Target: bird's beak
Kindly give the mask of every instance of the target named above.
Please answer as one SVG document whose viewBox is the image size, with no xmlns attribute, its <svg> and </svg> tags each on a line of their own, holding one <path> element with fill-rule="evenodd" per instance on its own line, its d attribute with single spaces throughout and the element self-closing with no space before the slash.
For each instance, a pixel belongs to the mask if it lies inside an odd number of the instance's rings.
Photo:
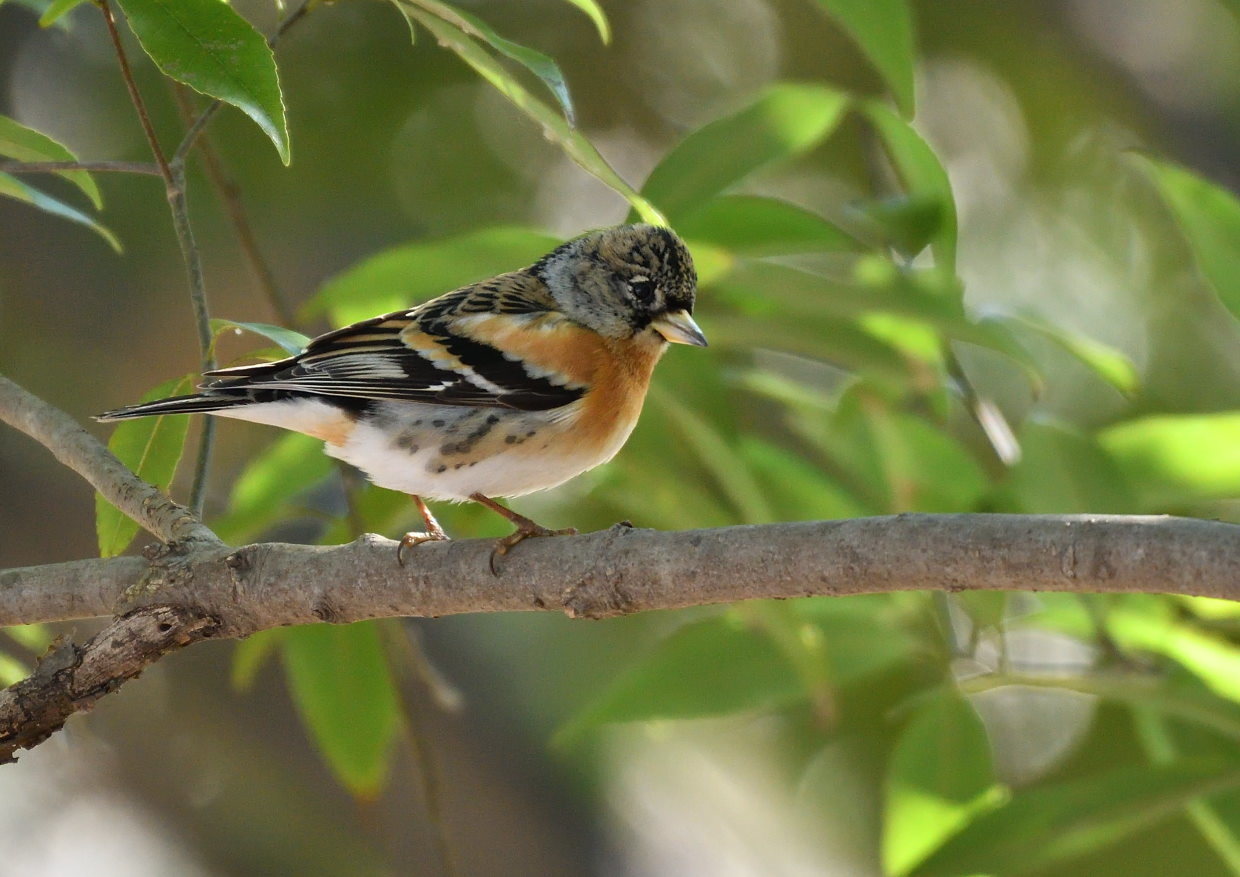
<svg viewBox="0 0 1240 877">
<path fill-rule="evenodd" d="M 652 321 L 651 325 L 667 342 L 685 344 L 702 347 L 706 347 L 708 343 L 703 333 L 687 311 L 682 309 L 666 313 Z"/>
</svg>

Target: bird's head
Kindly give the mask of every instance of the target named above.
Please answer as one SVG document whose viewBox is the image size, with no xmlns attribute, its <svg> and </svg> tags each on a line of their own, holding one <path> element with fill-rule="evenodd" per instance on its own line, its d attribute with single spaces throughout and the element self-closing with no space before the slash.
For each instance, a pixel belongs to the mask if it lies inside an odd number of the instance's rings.
<svg viewBox="0 0 1240 877">
<path fill-rule="evenodd" d="M 533 266 L 567 316 L 606 337 L 621 339 L 647 334 L 674 343 L 706 346 L 706 339 L 692 317 L 697 278 L 691 255 L 684 243 L 671 229 L 636 223 L 594 231 L 563 244 Z"/>
</svg>

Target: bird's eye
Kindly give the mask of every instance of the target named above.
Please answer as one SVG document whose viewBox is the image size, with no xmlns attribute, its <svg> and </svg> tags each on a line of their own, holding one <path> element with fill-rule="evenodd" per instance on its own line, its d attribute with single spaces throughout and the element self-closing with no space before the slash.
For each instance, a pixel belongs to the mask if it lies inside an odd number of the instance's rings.
<svg viewBox="0 0 1240 877">
<path fill-rule="evenodd" d="M 653 281 L 643 275 L 630 279 L 629 284 L 629 292 L 634 296 L 637 301 L 647 304 L 653 301 L 655 293 L 655 285 Z"/>
</svg>

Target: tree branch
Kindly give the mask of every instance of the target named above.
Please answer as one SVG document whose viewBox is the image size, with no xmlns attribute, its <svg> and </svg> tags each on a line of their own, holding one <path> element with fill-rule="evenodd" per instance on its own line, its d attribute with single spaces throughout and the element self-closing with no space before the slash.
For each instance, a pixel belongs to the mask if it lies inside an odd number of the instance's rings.
<svg viewBox="0 0 1240 877">
<path fill-rule="evenodd" d="M 138 478 L 103 445 L 66 414 L 34 396 L 0 374 L 0 420 L 25 433 L 49 449 L 58 460 L 81 475 L 110 502 L 152 534 L 165 541 L 184 542 L 198 541 L 217 546 L 221 544 L 219 538 L 186 509 L 174 502 L 156 488 Z"/>
</svg>

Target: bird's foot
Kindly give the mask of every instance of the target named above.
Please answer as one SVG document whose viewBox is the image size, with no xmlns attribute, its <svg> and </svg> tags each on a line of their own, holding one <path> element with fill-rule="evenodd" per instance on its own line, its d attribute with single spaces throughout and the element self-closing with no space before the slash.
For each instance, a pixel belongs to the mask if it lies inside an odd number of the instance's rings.
<svg viewBox="0 0 1240 877">
<path fill-rule="evenodd" d="M 428 542 L 452 541 L 441 528 L 423 533 L 419 532 L 408 532 L 400 539 L 397 549 L 397 560 L 399 565 L 405 566 L 405 552 L 421 544 Z"/>
<path fill-rule="evenodd" d="M 490 556 L 489 564 L 492 574 L 498 576 L 498 569 L 496 565 L 497 557 L 506 555 L 513 547 L 528 538 L 570 535 L 578 535 L 579 531 L 575 528 L 553 529 L 545 528 L 525 518 L 523 522 L 518 524 L 518 528 L 508 536 L 498 539 Z"/>
</svg>

